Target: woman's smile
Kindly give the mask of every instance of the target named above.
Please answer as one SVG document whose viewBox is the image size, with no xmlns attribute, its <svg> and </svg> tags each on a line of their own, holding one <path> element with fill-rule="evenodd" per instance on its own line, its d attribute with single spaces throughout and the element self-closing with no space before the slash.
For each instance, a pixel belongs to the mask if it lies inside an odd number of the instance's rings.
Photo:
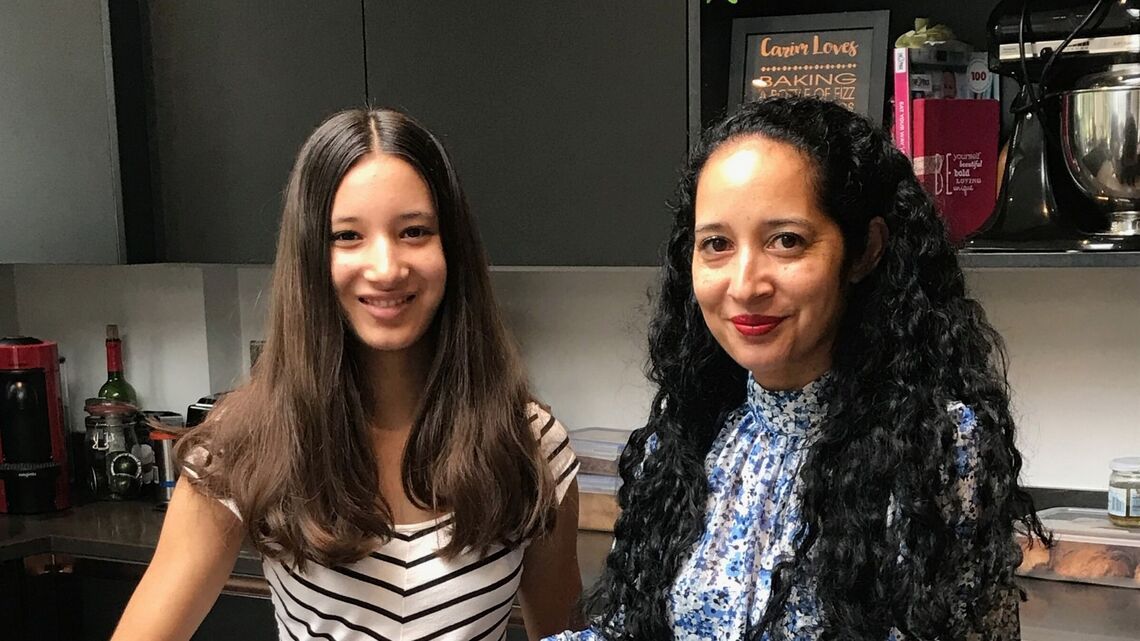
<svg viewBox="0 0 1140 641">
<path fill-rule="evenodd" d="M 777 328 L 786 317 L 744 314 L 735 316 L 730 319 L 733 324 L 740 333 L 747 337 L 762 336 L 768 334 Z"/>
</svg>

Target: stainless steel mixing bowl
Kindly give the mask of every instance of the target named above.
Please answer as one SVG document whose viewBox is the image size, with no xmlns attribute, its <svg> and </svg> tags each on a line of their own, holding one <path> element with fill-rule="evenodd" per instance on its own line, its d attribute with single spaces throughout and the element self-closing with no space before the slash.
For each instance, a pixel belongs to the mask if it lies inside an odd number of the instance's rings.
<svg viewBox="0 0 1140 641">
<path fill-rule="evenodd" d="M 1102 232 L 1115 235 L 1140 235 L 1140 141 L 1137 136 L 1140 125 L 1140 64 L 1115 65 L 1107 71 L 1083 77 L 1074 89 L 1061 95 L 1062 119 L 1062 148 L 1070 175 L 1085 194 L 1100 205 L 1109 216 L 1110 228 Z"/>
</svg>

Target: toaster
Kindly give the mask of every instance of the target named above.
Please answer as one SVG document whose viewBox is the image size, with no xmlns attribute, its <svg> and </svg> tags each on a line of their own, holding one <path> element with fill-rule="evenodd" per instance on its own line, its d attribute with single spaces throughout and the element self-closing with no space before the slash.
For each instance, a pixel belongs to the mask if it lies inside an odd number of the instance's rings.
<svg viewBox="0 0 1140 641">
<path fill-rule="evenodd" d="M 197 425 L 203 422 L 210 411 L 221 397 L 222 393 L 201 397 L 198 401 L 188 406 L 186 414 L 185 426 L 189 428 Z"/>
</svg>

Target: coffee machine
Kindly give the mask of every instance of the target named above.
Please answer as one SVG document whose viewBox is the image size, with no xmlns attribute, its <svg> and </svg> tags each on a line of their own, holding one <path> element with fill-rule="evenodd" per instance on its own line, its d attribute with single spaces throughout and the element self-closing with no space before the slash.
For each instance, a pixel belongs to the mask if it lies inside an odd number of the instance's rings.
<svg viewBox="0 0 1140 641">
<path fill-rule="evenodd" d="M 1002 0 L 992 12 L 988 24 L 991 70 L 1020 82 L 1020 90 L 1012 104 L 1013 126 L 1006 151 L 1000 190 L 994 212 L 979 234 L 966 243 L 968 249 L 978 251 L 1140 251 L 1140 165 L 1137 161 L 1137 121 L 1140 117 L 1140 0 L 1099 0 L 1094 2 L 1067 0 Z"/>
<path fill-rule="evenodd" d="M 21 514 L 45 512 L 64 509 L 70 506 L 66 437 L 62 405 L 58 349 L 56 343 L 29 337 L 0 337 L 0 513 Z"/>
</svg>

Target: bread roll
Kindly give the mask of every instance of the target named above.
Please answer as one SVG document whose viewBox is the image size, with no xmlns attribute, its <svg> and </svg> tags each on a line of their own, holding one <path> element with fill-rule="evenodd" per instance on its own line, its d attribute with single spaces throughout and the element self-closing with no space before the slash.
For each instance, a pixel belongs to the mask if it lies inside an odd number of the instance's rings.
<svg viewBox="0 0 1140 641">
<path fill-rule="evenodd" d="M 1029 540 L 1019 537 L 1018 540 L 1023 553 L 1023 559 L 1017 571 L 1021 573 L 1027 573 L 1036 570 L 1048 568 L 1051 554 L 1049 549 L 1041 541 L 1033 540 L 1031 544 Z"/>
<path fill-rule="evenodd" d="M 1062 576 L 1076 579 L 1105 577 L 1132 578 L 1137 570 L 1137 562 L 1134 549 L 1067 542 L 1058 542 L 1053 551 L 1052 560 L 1052 570 Z"/>
</svg>

